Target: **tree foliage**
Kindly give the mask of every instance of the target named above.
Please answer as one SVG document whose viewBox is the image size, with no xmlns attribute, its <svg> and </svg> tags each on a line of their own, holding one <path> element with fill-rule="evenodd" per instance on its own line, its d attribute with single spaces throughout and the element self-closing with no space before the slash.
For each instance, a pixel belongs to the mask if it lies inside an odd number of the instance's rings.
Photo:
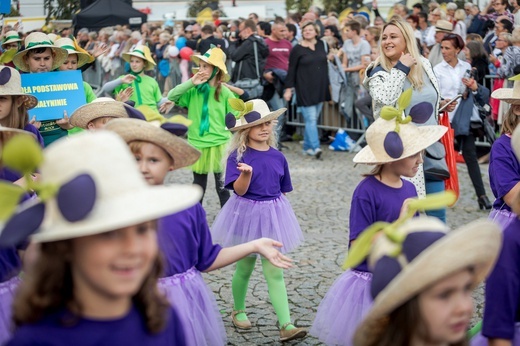
<svg viewBox="0 0 520 346">
<path fill-rule="evenodd" d="M 286 11 L 289 13 L 294 13 L 296 12 L 302 14 L 308 11 L 313 2 L 313 0 L 285 0 Z"/>
<path fill-rule="evenodd" d="M 219 1 L 217 0 L 191 0 L 189 6 L 187 14 L 188 17 L 191 17 L 196 18 L 198 13 L 204 9 L 208 7 L 209 7 L 213 10 L 215 10 L 219 9 Z M 222 16 L 226 16 L 223 13 Z"/>
<path fill-rule="evenodd" d="M 74 0 L 44 0 L 44 8 L 47 14 L 46 21 L 47 22 L 52 19 L 72 19 L 72 18 L 80 8 L 80 1 Z"/>
</svg>

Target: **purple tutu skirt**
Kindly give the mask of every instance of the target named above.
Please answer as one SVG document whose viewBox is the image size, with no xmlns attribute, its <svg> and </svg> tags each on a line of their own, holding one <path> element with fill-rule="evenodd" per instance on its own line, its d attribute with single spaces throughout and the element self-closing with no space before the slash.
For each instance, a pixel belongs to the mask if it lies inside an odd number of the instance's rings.
<svg viewBox="0 0 520 346">
<path fill-rule="evenodd" d="M 492 209 L 488 217 L 489 220 L 493 221 L 501 226 L 502 230 L 504 230 L 517 216 L 514 212 L 503 209 L 502 210 Z"/>
<path fill-rule="evenodd" d="M 488 338 L 484 337 L 480 332 L 472 338 L 470 344 L 472 346 L 488 346 Z M 515 328 L 515 333 L 514 340 L 512 340 L 512 345 L 515 346 L 520 346 L 520 323 L 516 323 Z"/>
<path fill-rule="evenodd" d="M 191 346 L 206 345 L 210 346 L 217 345 L 226 345 L 226 334 L 223 322 L 219 312 L 216 300 L 214 294 L 205 283 L 201 274 L 197 269 L 192 268 L 185 272 L 168 277 L 160 278 L 158 284 L 160 291 L 164 293 L 168 300 L 177 310 L 184 327 L 187 345 Z"/>
<path fill-rule="evenodd" d="M 370 292 L 370 286 L 372 278 L 372 273 L 353 270 L 347 270 L 340 276 L 335 281 L 319 305 L 316 317 L 309 333 L 327 345 L 353 345 L 353 339 L 356 329 L 363 319 L 372 305 L 372 298 Z"/>
<path fill-rule="evenodd" d="M 241 244 L 264 237 L 268 237 L 281 242 L 284 246 L 279 250 L 283 253 L 288 253 L 300 245 L 304 239 L 303 235 L 295 214 L 288 200 L 283 194 L 279 197 L 273 200 L 263 201 L 257 201 L 241 197 L 233 193 L 217 216 L 211 228 L 212 237 L 214 241 L 225 247 Z"/>
<path fill-rule="evenodd" d="M 18 276 L 16 276 L 7 281 L 0 283 L 0 345 L 2 345 L 9 340 L 12 335 L 13 326 L 12 317 L 12 305 L 15 293 L 21 281 Z"/>
</svg>

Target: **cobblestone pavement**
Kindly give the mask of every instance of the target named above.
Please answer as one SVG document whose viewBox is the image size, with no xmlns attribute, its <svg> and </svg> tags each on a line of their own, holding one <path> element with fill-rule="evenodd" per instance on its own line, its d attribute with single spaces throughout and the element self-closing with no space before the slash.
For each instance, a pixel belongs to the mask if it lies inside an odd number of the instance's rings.
<svg viewBox="0 0 520 346">
<path fill-rule="evenodd" d="M 361 179 L 361 174 L 369 170 L 367 166 L 361 165 L 354 167 L 352 160 L 354 154 L 330 151 L 323 146 L 322 161 L 301 154 L 301 146 L 295 143 L 286 143 L 289 147 L 283 151 L 288 160 L 294 189 L 288 196 L 306 238 L 304 245 L 289 255 L 295 260 L 295 267 L 284 272 L 293 320 L 296 326 L 310 328 L 319 304 L 336 277 L 340 275 L 348 240 L 348 219 L 352 193 Z M 248 317 L 253 322 L 253 330 L 241 331 L 233 327 L 230 316 L 232 309 L 231 279 L 234 269 L 234 265 L 204 275 L 205 279 L 216 295 L 226 327 L 229 345 L 279 345 L 279 334 L 276 325 L 276 316 L 268 298 L 267 287 L 258 263 L 251 278 L 247 300 Z M 479 218 L 487 218 L 488 212 L 479 210 L 475 194 L 465 164 L 458 164 L 461 196 L 455 206 L 448 211 L 448 222 L 451 227 L 457 227 Z M 210 177 L 203 205 L 206 210 L 210 226 L 219 210 L 218 199 L 215 192 L 212 177 Z M 191 171 L 182 170 L 174 173 L 171 179 L 177 182 L 188 183 L 192 182 Z M 480 286 L 475 292 L 477 310 L 475 317 L 482 313 L 483 290 Z M 320 341 L 308 335 L 303 341 L 294 341 L 286 344 L 311 345 L 320 345 Z M 487 165 L 480 165 L 488 196 L 492 196 L 489 184 Z"/>
</svg>

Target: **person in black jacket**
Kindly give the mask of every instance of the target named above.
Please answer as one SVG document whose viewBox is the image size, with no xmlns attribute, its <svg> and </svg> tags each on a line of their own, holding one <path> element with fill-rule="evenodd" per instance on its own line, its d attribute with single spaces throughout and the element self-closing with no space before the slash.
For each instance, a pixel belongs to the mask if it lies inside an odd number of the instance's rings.
<svg viewBox="0 0 520 346">
<path fill-rule="evenodd" d="M 245 78 L 255 79 L 259 78 L 257 72 L 258 71 L 261 75 L 265 64 L 265 60 L 269 53 L 269 49 L 262 38 L 258 37 L 253 33 L 256 31 L 256 25 L 253 20 L 249 19 L 239 24 L 239 34 L 240 40 L 232 42 L 229 48 L 229 53 L 232 60 L 236 63 L 231 78 L 232 82 Z M 254 52 L 254 43 L 256 43 L 259 66 L 257 71 Z"/>
<path fill-rule="evenodd" d="M 201 30 L 201 39 L 197 45 L 197 51 L 203 54 L 208 51 L 211 47 L 213 45 L 222 49 L 227 56 L 227 50 L 226 43 L 223 39 L 219 39 L 214 36 L 214 27 L 211 25 L 204 25 Z"/>
</svg>

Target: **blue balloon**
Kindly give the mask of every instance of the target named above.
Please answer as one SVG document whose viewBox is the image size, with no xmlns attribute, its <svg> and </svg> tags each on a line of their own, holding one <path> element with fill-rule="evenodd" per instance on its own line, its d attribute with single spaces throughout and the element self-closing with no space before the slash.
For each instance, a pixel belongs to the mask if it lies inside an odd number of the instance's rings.
<svg viewBox="0 0 520 346">
<path fill-rule="evenodd" d="M 175 45 L 179 50 L 186 46 L 186 43 L 187 41 L 185 37 L 179 37 L 176 41 Z"/>
</svg>

